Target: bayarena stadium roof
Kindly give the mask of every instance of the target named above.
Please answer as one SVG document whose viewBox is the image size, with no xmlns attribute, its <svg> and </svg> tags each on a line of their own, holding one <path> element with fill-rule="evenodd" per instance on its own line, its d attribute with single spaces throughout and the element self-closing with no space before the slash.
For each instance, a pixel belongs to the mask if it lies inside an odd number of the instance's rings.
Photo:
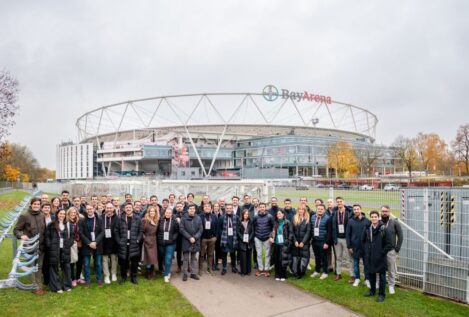
<svg viewBox="0 0 469 317">
<path fill-rule="evenodd" d="M 193 132 L 212 134 L 221 140 L 226 134 L 250 137 L 280 134 L 285 134 L 295 128 L 295 132 L 307 135 L 315 133 L 345 133 L 374 140 L 378 120 L 375 114 L 363 108 L 334 100 L 330 97 L 314 94 L 307 91 L 297 92 L 269 85 L 260 93 L 205 93 L 164 96 L 132 100 L 100 107 L 84 114 L 76 122 L 80 142 L 109 142 L 121 140 L 146 138 L 150 133 L 162 136 L 171 133 L 182 134 L 190 137 Z"/>
</svg>

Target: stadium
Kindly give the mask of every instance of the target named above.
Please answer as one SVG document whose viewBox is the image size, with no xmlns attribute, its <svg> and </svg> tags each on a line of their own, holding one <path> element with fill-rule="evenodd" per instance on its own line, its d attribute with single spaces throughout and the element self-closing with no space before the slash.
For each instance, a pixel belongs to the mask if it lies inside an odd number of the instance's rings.
<svg viewBox="0 0 469 317">
<path fill-rule="evenodd" d="M 147 176 L 176 179 L 225 178 L 282 178 L 331 176 L 327 161 L 327 150 L 331 144 L 341 141 L 351 143 L 354 149 L 362 149 L 374 145 L 378 117 L 366 109 L 307 91 L 296 91 L 268 85 L 260 93 L 206 93 L 164 96 L 126 101 L 97 108 L 84 114 L 76 120 L 79 144 L 63 143 L 57 147 L 57 179 L 86 179 L 98 177 L 125 176 Z M 393 154 L 384 146 L 374 172 L 384 175 L 393 171 Z"/>
</svg>

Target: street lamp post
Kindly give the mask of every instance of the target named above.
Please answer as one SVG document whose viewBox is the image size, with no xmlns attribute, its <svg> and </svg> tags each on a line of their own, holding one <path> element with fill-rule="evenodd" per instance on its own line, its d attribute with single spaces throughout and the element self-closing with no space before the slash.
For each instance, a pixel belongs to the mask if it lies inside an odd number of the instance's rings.
<svg viewBox="0 0 469 317">
<path fill-rule="evenodd" d="M 316 162 L 315 147 L 316 141 L 315 143 L 316 133 L 316 126 L 319 122 L 319 118 L 313 117 L 311 120 L 312 125 L 313 123 L 314 131 L 314 137 L 313 142 L 311 147 L 312 151 L 313 161 L 313 166 L 312 170 L 313 174 L 313 178 L 317 175 L 316 166 L 317 165 Z"/>
</svg>

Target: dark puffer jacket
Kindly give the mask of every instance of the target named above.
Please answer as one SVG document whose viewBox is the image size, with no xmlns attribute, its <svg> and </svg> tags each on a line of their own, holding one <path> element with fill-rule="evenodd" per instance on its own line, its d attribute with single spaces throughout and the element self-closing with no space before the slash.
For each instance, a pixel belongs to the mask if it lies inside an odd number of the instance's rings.
<svg viewBox="0 0 469 317">
<path fill-rule="evenodd" d="M 189 214 L 185 214 L 182 218 L 180 223 L 180 227 L 179 229 L 182 236 L 182 252 L 200 252 L 201 237 L 203 232 L 203 227 L 201 218 L 197 215 L 191 216 Z M 196 242 L 192 244 L 189 240 L 191 237 L 195 238 Z"/>
<path fill-rule="evenodd" d="M 348 223 L 346 231 L 346 238 L 347 248 L 353 250 L 352 257 L 355 258 L 359 258 L 364 256 L 362 242 L 362 236 L 364 229 L 371 223 L 365 216 L 362 212 L 362 218 L 360 219 L 356 217 L 351 218 Z"/>
<path fill-rule="evenodd" d="M 383 223 L 380 221 L 377 227 L 375 228 L 372 227 L 371 223 L 368 224 L 363 232 L 362 238 L 362 242 L 365 254 L 364 259 L 364 265 L 367 266 L 369 273 L 373 274 L 378 273 L 382 273 L 387 271 L 387 253 L 394 248 L 393 247 L 391 242 L 390 237 Z"/>
<path fill-rule="evenodd" d="M 303 257 L 309 259 L 310 255 L 310 250 L 309 252 L 310 247 L 311 235 L 311 227 L 309 223 L 304 218 L 298 225 L 292 224 L 293 240 L 291 248 L 292 248 L 292 256 L 297 257 Z M 295 242 L 302 243 L 304 244 L 303 248 L 295 247 Z"/>
<path fill-rule="evenodd" d="M 291 264 L 292 258 L 291 247 L 294 242 L 293 230 L 291 222 L 286 219 L 284 220 L 283 229 L 283 236 L 284 242 L 282 246 L 282 266 L 285 267 L 289 266 Z M 278 223 L 279 222 L 275 221 L 274 228 L 272 232 L 272 237 L 275 242 L 275 238 L 278 230 Z"/>
<path fill-rule="evenodd" d="M 118 256 L 122 259 L 126 259 L 127 253 L 127 231 L 130 230 L 129 255 L 131 257 L 135 257 L 140 256 L 140 242 L 143 236 L 143 228 L 142 224 L 141 219 L 137 214 L 133 214 L 131 218 L 131 225 L 128 229 L 128 221 L 126 222 L 127 215 L 124 212 L 120 217 L 115 228 L 114 236 L 118 245 Z"/>
<path fill-rule="evenodd" d="M 253 223 L 255 235 L 255 237 L 262 241 L 265 241 L 271 236 L 272 230 L 274 226 L 274 218 L 268 213 L 263 213 L 265 214 L 258 213 L 256 217 L 254 218 Z"/>
<path fill-rule="evenodd" d="M 46 228 L 45 233 L 45 243 L 46 255 L 48 259 L 48 263 L 51 265 L 56 265 L 62 263 L 70 263 L 71 259 L 71 247 L 74 242 L 74 235 L 72 230 L 72 226 L 66 222 L 64 224 L 64 230 L 60 234 L 56 227 L 56 222 L 52 221 Z M 63 245 L 62 254 L 60 251 L 60 236 L 63 240 Z"/>
<path fill-rule="evenodd" d="M 103 244 L 104 232 L 102 226 L 101 220 L 96 213 L 94 218 L 96 222 L 95 225 L 95 234 L 96 250 L 91 249 L 88 245 L 92 242 L 91 233 L 88 227 L 88 220 L 87 215 L 83 220 L 79 221 L 79 230 L 80 238 L 83 244 L 82 251 L 82 255 L 88 256 L 95 252 L 100 255 L 102 255 L 103 248 Z"/>
<path fill-rule="evenodd" d="M 169 231 L 169 240 L 164 240 L 164 231 L 166 219 L 164 217 L 160 218 L 159 223 L 158 221 L 157 240 L 158 246 L 170 245 L 171 244 L 176 243 L 179 233 L 179 224 L 175 215 L 174 215 L 172 216 L 171 217 L 171 226 L 169 226 L 169 222 L 166 223 L 166 231 L 170 230 Z"/>
</svg>

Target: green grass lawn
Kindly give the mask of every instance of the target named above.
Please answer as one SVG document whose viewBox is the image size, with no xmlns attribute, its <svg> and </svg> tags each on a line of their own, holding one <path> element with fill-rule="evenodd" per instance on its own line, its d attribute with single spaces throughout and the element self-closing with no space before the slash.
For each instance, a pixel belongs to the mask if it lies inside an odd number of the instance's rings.
<svg viewBox="0 0 469 317">
<path fill-rule="evenodd" d="M 148 281 L 139 277 L 139 285 L 135 286 L 129 283 L 123 286 L 114 284 L 100 288 L 93 282 L 89 289 L 78 287 L 69 293 L 57 294 L 48 292 L 43 296 L 37 296 L 30 292 L 13 289 L 0 289 L 0 316 L 7 316 L 202 316 L 171 284 L 165 284 L 160 275 L 156 280 Z M 12 263 L 12 244 L 10 239 L 5 239 L 0 246 L 0 279 L 6 278 L 11 269 Z M 18 203 L 28 193 L 22 192 L 14 192 L 0 195 L 0 217 Z"/>
<path fill-rule="evenodd" d="M 395 295 L 389 295 L 386 289 L 386 300 L 382 303 L 376 303 L 376 297 L 371 298 L 362 296 L 369 290 L 363 283 L 358 287 L 354 287 L 347 283 L 350 275 L 342 273 L 343 277 L 342 280 L 335 282 L 331 273 L 326 280 L 313 279 L 308 276 L 313 272 L 308 272 L 307 276 L 299 280 L 293 279 L 288 279 L 289 283 L 309 292 L 320 296 L 330 301 L 344 306 L 363 315 L 375 317 L 380 316 L 390 316 L 394 317 L 405 316 L 417 316 L 428 317 L 433 316 L 444 317 L 469 316 L 469 306 L 443 299 L 426 295 L 418 291 L 397 287 Z"/>
</svg>

